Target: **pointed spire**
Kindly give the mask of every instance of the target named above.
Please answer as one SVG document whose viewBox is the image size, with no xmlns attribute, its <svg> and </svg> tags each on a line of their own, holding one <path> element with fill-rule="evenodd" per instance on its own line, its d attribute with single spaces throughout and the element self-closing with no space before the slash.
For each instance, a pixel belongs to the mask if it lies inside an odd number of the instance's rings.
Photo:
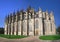
<svg viewBox="0 0 60 42">
<path fill-rule="evenodd" d="M 48 10 L 46 10 L 46 16 L 48 14 Z"/>
<path fill-rule="evenodd" d="M 31 9 L 32 9 L 30 5 L 29 5 L 27 9 L 28 14 L 29 13 Z"/>
<path fill-rule="evenodd" d="M 50 14 L 50 16 L 53 16 L 53 11 L 51 11 Z"/>
<path fill-rule="evenodd" d="M 39 11 L 43 11 L 42 10 L 39 6 Z"/>
<path fill-rule="evenodd" d="M 54 21 L 54 18 L 53 11 L 51 11 L 50 14 L 51 21 Z"/>
</svg>

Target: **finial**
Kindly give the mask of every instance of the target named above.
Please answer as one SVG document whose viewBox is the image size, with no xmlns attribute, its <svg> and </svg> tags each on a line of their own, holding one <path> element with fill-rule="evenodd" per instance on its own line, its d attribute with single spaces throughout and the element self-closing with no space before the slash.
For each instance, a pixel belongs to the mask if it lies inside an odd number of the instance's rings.
<svg viewBox="0 0 60 42">
<path fill-rule="evenodd" d="M 53 11 L 49 12 L 52 14 L 53 14 Z"/>
<path fill-rule="evenodd" d="M 46 14 L 48 14 L 48 10 L 46 10 Z"/>
<path fill-rule="evenodd" d="M 42 10 L 39 6 L 39 11 L 43 11 Z"/>
<path fill-rule="evenodd" d="M 51 10 L 50 15 L 53 15 L 53 11 L 52 12 Z"/>
</svg>

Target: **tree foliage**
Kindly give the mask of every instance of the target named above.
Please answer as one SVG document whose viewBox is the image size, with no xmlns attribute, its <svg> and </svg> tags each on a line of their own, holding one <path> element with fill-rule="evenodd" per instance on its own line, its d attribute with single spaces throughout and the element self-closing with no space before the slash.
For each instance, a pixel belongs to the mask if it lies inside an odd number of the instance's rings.
<svg viewBox="0 0 60 42">
<path fill-rule="evenodd" d="M 0 27 L 0 34 L 4 34 L 4 28 Z"/>
<path fill-rule="evenodd" d="M 60 33 L 60 26 L 58 26 L 57 31 L 59 35 Z"/>
</svg>

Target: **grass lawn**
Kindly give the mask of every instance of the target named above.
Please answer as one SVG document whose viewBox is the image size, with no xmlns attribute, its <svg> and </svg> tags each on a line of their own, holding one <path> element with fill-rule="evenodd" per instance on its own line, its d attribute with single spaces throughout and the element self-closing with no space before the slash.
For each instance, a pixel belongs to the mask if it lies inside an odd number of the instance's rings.
<svg viewBox="0 0 60 42">
<path fill-rule="evenodd" d="M 8 35 L 0 34 L 0 37 L 11 39 L 19 39 L 27 37 L 28 36 L 20 35 Z"/>
<path fill-rule="evenodd" d="M 40 36 L 39 39 L 46 40 L 59 40 L 60 39 L 60 35 L 48 35 L 46 36 Z"/>
</svg>

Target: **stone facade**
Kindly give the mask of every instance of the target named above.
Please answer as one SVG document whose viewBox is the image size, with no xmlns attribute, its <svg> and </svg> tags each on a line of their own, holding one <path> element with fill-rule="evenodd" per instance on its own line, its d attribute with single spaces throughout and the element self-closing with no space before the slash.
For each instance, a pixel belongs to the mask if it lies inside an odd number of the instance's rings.
<svg viewBox="0 0 60 42">
<path fill-rule="evenodd" d="M 40 9 L 42 8 L 39 8 L 38 12 L 35 12 L 33 8 L 29 7 L 28 9 L 27 7 L 27 11 L 22 11 L 24 10 L 18 11 L 15 13 L 14 11 L 14 13 L 7 16 L 5 20 L 5 32 L 4 30 L 6 36 L 7 34 L 10 35 L 24 35 L 31 36 L 29 35 L 33 36 L 46 35 L 55 35 L 56 33 L 56 28 L 54 18 L 53 12 L 52 11 L 49 15 L 48 11 L 44 12 Z"/>
</svg>

